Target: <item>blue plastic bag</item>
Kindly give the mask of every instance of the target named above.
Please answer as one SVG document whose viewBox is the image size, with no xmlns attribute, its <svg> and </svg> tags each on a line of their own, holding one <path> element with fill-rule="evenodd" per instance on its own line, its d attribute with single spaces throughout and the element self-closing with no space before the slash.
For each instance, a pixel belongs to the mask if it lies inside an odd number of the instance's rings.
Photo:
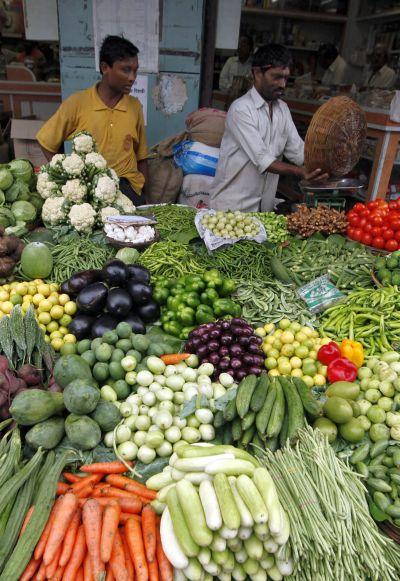
<svg viewBox="0 0 400 581">
<path fill-rule="evenodd" d="M 215 174 L 219 156 L 219 148 L 210 147 L 198 142 L 187 140 L 185 140 L 173 146 L 173 155 L 176 166 L 181 168 L 184 175 L 197 174 L 209 176 L 213 177 Z"/>
</svg>

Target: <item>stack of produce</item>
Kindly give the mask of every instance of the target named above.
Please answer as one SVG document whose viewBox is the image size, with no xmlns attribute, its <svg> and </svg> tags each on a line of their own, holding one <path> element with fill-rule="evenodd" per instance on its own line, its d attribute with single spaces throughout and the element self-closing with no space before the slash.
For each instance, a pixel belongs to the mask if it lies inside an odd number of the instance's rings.
<svg viewBox="0 0 400 581">
<path fill-rule="evenodd" d="M 290 531 L 288 517 L 271 476 L 266 469 L 260 467 L 252 456 L 231 446 L 211 446 L 181 445 L 171 459 L 168 467 L 161 473 L 149 479 L 146 485 L 159 491 L 158 500 L 164 504 L 160 528 L 162 545 L 168 559 L 181 574 L 182 579 L 200 579 L 204 574 L 207 579 L 214 577 L 221 579 L 232 578 L 244 581 L 248 576 L 253 580 L 270 578 L 278 580 L 293 573 L 293 563 L 288 543 Z"/>
<path fill-rule="evenodd" d="M 0 287 L 0 310 L 3 315 L 1 321 L 5 321 L 5 316 L 15 311 L 17 305 L 24 314 L 33 307 L 36 320 L 44 333 L 44 338 L 56 351 L 60 351 L 66 343 L 74 343 L 76 339 L 67 328 L 70 324 L 76 311 L 76 303 L 70 299 L 69 294 L 61 293 L 59 285 L 52 283 L 48 284 L 38 278 L 30 282 L 13 282 Z"/>
<path fill-rule="evenodd" d="M 398 250 L 400 237 L 400 206 L 399 201 L 391 201 L 388 203 L 382 199 L 378 199 L 367 203 L 368 204 L 357 203 L 347 215 L 348 224 L 347 235 L 350 239 L 358 241 L 378 249 L 384 249 L 390 252 Z"/>
<path fill-rule="evenodd" d="M 102 228 L 107 216 L 123 214 L 135 214 L 135 207 L 129 199 L 119 191 L 119 179 L 115 171 L 107 168 L 107 163 L 103 156 L 96 152 L 96 145 L 91 135 L 85 132 L 79 132 L 72 140 L 73 153 L 69 154 L 56 154 L 48 164 L 42 166 L 37 182 L 37 189 L 41 197 L 45 200 L 42 210 L 42 219 L 45 225 L 50 228 L 56 228 L 55 234 L 59 237 L 73 230 L 79 233 L 89 234 L 97 227 Z"/>
<path fill-rule="evenodd" d="M 299 323 L 285 318 L 279 321 L 277 329 L 273 323 L 268 323 L 263 327 L 256 329 L 255 333 L 263 338 L 261 348 L 265 356 L 265 366 L 268 371 L 269 376 L 289 375 L 293 377 L 301 378 L 308 387 L 326 385 L 327 367 L 317 360 L 317 355 L 319 347 L 330 340 L 320 338 L 317 331 L 307 326 L 303 326 Z"/>
<path fill-rule="evenodd" d="M 145 324 L 156 321 L 159 316 L 159 307 L 152 297 L 152 288 L 150 284 L 150 275 L 146 268 L 136 265 L 126 265 L 122 260 L 114 259 L 106 262 L 102 270 L 94 269 L 78 272 L 62 284 L 61 288 L 76 298 L 77 313 L 69 327 L 69 332 L 74 334 L 78 339 L 101 337 L 105 332 L 114 330 L 120 321 L 128 322 L 136 333 L 145 333 Z"/>
<path fill-rule="evenodd" d="M 318 232 L 326 235 L 345 232 L 347 225 L 347 220 L 344 212 L 339 211 L 321 204 L 314 208 L 309 208 L 304 205 L 300 205 L 297 211 L 289 215 L 287 219 L 287 227 L 289 231 L 302 237 L 307 238 Z"/>
<path fill-rule="evenodd" d="M 334 579 L 338 581 L 374 579 L 385 581 L 398 579 L 400 567 L 400 554 L 398 548 L 391 539 L 382 535 L 370 515 L 363 482 L 344 462 L 338 459 L 328 441 L 319 431 L 308 428 L 298 432 L 298 442 L 295 448 L 287 446 L 274 454 L 267 450 L 263 456 L 263 463 L 272 476 L 282 505 L 287 511 L 290 527 L 289 544 L 292 556 L 294 570 L 291 578 L 296 581 L 310 580 L 323 581 Z"/>
<path fill-rule="evenodd" d="M 287 220 L 286 216 L 278 214 L 274 212 L 259 212 L 257 213 L 250 213 L 249 215 L 257 218 L 263 225 L 266 231 L 267 235 L 268 241 L 275 244 L 283 241 L 287 239 L 288 235 L 287 224 Z"/>
<path fill-rule="evenodd" d="M 234 379 L 239 381 L 249 374 L 260 375 L 262 371 L 263 359 L 263 353 L 260 348 L 262 338 L 254 334 L 252 326 L 245 320 L 237 317 L 229 319 L 201 325 L 190 332 L 188 340 L 185 345 L 186 350 L 197 355 L 202 363 L 210 363 L 215 366 L 214 379 L 221 373 L 229 373 Z"/>
<path fill-rule="evenodd" d="M 340 341 L 347 338 L 356 338 L 363 346 L 368 356 L 391 350 L 393 346 L 400 341 L 399 309 L 400 303 L 400 294 L 397 286 L 388 286 L 376 290 L 366 289 L 361 289 L 351 292 L 346 299 L 324 311 L 320 319 L 319 331 L 321 335 Z"/>
<path fill-rule="evenodd" d="M 20 258 L 25 245 L 24 242 L 14 235 L 6 235 L 4 226 L 0 225 L 0 280 L 5 283 L 8 279 L 12 280 L 12 275 L 15 267 Z"/>
<path fill-rule="evenodd" d="M 306 422 L 306 415 L 312 420 L 322 415 L 322 406 L 315 398 L 305 383 L 299 378 L 275 377 L 270 380 L 266 374 L 262 374 L 258 379 L 253 375 L 247 375 L 240 383 L 237 389 L 233 388 L 229 390 L 226 395 L 215 401 L 216 412 L 213 425 L 217 428 L 223 427 L 223 434 L 227 436 L 241 448 L 245 448 L 253 453 L 258 454 L 259 449 L 267 448 L 274 451 L 285 444 L 287 439 L 293 441 L 299 429 L 303 427 Z"/>
<path fill-rule="evenodd" d="M 143 464 L 150 464 L 157 456 L 162 458 L 169 457 L 179 442 L 192 443 L 202 441 L 207 442 L 215 439 L 214 415 L 210 407 L 211 400 L 223 395 L 226 391 L 223 385 L 211 382 L 210 376 L 214 374 L 214 367 L 210 363 L 199 365 L 197 357 L 186 354 L 174 354 L 158 357 L 152 356 L 146 357 L 146 362 L 137 373 L 133 371 L 136 367 L 136 357 L 126 356 L 120 363 L 130 369 L 125 379 L 135 383 L 135 392 L 128 396 L 124 402 L 119 405 L 119 410 L 124 419 L 114 432 L 110 432 L 104 436 L 104 443 L 109 446 L 117 446 L 117 453 L 126 459 L 132 460 L 137 457 Z M 230 386 L 234 385 L 232 377 L 222 373 L 219 380 Z M 107 398 L 113 395 L 110 390 L 103 387 L 102 391 Z"/>
<path fill-rule="evenodd" d="M 385 286 L 395 285 L 396 286 L 400 285 L 400 266 L 399 262 L 400 256 L 400 251 L 396 251 L 386 257 L 380 257 L 376 259 L 375 265 L 376 275 L 379 281 Z"/>
<path fill-rule="evenodd" d="M 157 277 L 154 289 L 154 300 L 161 305 L 161 320 L 164 331 L 183 340 L 188 338 L 189 333 L 198 325 L 209 323 L 220 317 L 232 316 L 237 318 L 240 314 L 240 306 L 229 298 L 237 287 L 233 281 L 222 276 L 216 269 L 206 271 L 201 275 L 186 275 L 172 281 L 166 277 Z"/>
<path fill-rule="evenodd" d="M 27 232 L 28 228 L 32 226 L 37 216 L 40 212 L 43 202 L 41 198 L 36 192 L 36 179 L 31 162 L 23 159 L 16 159 L 5 165 L 0 168 L 0 225 L 7 229 L 6 233 L 21 236 Z"/>
</svg>

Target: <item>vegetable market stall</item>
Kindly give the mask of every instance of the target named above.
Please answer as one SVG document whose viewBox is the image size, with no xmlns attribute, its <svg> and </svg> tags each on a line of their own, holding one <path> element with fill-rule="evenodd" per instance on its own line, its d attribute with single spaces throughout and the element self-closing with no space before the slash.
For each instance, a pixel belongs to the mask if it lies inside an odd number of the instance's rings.
<svg viewBox="0 0 400 581">
<path fill-rule="evenodd" d="M 400 366 L 398 308 L 399 251 L 380 257 L 361 242 L 365 233 L 355 232 L 355 219 L 390 221 L 391 233 L 381 231 L 382 240 L 395 240 L 400 228 L 397 206 L 373 201 L 347 215 L 327 209 L 285 217 L 272 214 L 219 213 L 203 222 L 211 235 L 200 239 L 195 210 L 175 204 L 135 210 L 119 194 L 115 180 L 88 134 L 79 135 L 70 156 L 57 156 L 34 178 L 29 171 L 29 186 L 44 202 L 41 214 L 45 229 L 27 220 L 13 235 L 12 206 L 27 189 L 19 185 L 15 200 L 7 200 L 19 164 L 12 164 L 4 197 L 12 208 L 4 213 L 2 254 L 13 258 L 0 290 L 0 581 L 39 579 L 122 579 L 131 580 L 213 579 L 257 580 L 398 579 L 400 547 L 379 529 L 378 522 L 400 530 Z M 133 229 L 131 215 L 150 216 L 159 239 L 136 248 L 135 239 L 148 236 L 138 226 L 126 248 L 111 246 L 105 236 L 109 216 L 125 214 Z M 212 252 L 206 245 L 212 235 L 226 240 Z M 251 238 L 265 230 L 267 240 L 259 244 Z"/>
</svg>

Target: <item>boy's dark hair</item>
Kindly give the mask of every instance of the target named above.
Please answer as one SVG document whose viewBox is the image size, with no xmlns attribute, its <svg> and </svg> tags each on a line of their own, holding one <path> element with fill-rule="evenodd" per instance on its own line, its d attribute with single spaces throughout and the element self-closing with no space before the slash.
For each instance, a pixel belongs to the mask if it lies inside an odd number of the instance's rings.
<svg viewBox="0 0 400 581">
<path fill-rule="evenodd" d="M 274 67 L 272 68 L 281 67 L 285 68 L 292 66 L 292 57 L 290 51 L 282 45 L 271 43 L 262 46 L 257 50 L 253 57 L 252 63 L 252 67 Z"/>
<path fill-rule="evenodd" d="M 139 50 L 135 45 L 128 40 L 120 36 L 110 35 L 103 40 L 100 50 L 99 59 L 100 62 L 104 62 L 111 67 L 116 61 L 137 56 Z"/>
<path fill-rule="evenodd" d="M 339 53 L 338 54 L 338 49 L 333 44 L 329 43 L 325 43 L 320 46 L 318 52 L 318 58 L 324 58 L 328 59 L 333 62 L 335 60 Z"/>
</svg>

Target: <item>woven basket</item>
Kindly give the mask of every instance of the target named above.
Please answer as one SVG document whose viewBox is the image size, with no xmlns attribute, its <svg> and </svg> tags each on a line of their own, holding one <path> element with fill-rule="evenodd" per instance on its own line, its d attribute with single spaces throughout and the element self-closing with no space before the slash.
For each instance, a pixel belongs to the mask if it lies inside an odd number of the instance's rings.
<svg viewBox="0 0 400 581">
<path fill-rule="evenodd" d="M 344 95 L 332 98 L 318 109 L 312 119 L 307 131 L 304 150 L 305 166 L 308 172 L 320 168 L 324 173 L 328 173 L 330 177 L 340 177 L 350 172 L 359 160 L 366 137 L 366 121 L 364 113 L 357 103 Z"/>
</svg>

